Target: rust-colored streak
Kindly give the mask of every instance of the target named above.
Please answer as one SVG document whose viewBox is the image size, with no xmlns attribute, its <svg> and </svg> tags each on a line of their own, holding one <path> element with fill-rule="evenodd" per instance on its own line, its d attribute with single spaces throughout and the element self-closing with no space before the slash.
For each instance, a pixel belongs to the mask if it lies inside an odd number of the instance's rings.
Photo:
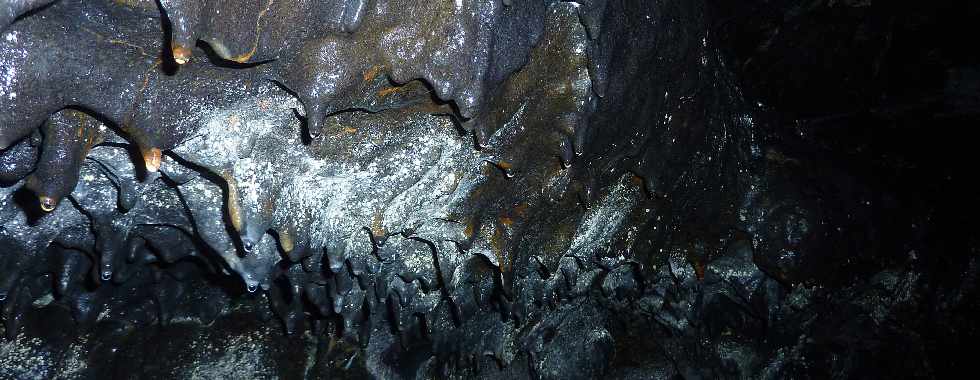
<svg viewBox="0 0 980 380">
<path fill-rule="evenodd" d="M 503 234 L 502 228 L 496 228 L 491 239 L 491 246 L 493 253 L 497 259 L 501 272 L 510 272 L 511 268 L 511 264 L 504 253 L 505 238 Z"/>
<path fill-rule="evenodd" d="M 254 55 L 257 50 L 258 45 L 261 38 L 261 32 L 262 30 L 261 21 L 270 9 L 275 0 L 269 0 L 264 10 L 260 12 L 256 21 L 256 36 L 252 46 L 249 52 L 233 57 L 232 60 L 239 63 L 245 63 L 249 61 Z"/>
<path fill-rule="evenodd" d="M 379 73 L 382 69 L 384 67 L 380 65 L 376 65 L 367 70 L 363 75 L 363 81 L 368 82 L 374 79 Z"/>
<path fill-rule="evenodd" d="M 383 97 L 399 92 L 403 90 L 403 87 L 389 87 L 391 88 L 386 88 L 378 91 L 377 95 L 380 97 Z"/>
<path fill-rule="evenodd" d="M 144 134 L 132 125 L 133 119 L 135 116 L 140 103 L 144 96 L 145 92 L 149 85 L 151 74 L 162 62 L 159 58 L 144 74 L 143 82 L 133 100 L 130 110 L 122 124 L 123 130 L 139 141 L 144 137 Z"/>
<path fill-rule="evenodd" d="M 117 39 L 106 39 L 105 41 L 111 44 L 121 45 L 136 49 L 140 55 L 147 57 L 154 57 L 147 53 L 144 47 L 123 40 Z"/>
<path fill-rule="evenodd" d="M 232 225 L 235 230 L 240 233 L 242 230 L 242 223 L 241 212 L 238 199 L 237 189 L 237 185 L 233 177 L 229 173 L 225 172 L 220 175 L 224 178 L 228 186 L 227 201 L 227 208 Z"/>
<path fill-rule="evenodd" d="M 374 236 L 385 236 L 386 232 L 383 226 L 383 215 L 379 212 L 375 212 L 372 219 L 371 227 L 371 231 Z"/>
</svg>

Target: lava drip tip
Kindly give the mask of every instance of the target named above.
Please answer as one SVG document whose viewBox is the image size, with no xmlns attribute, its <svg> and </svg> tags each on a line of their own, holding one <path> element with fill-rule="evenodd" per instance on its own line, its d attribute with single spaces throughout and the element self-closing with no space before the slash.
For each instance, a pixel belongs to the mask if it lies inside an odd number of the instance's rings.
<svg viewBox="0 0 980 380">
<path fill-rule="evenodd" d="M 183 65 L 189 62 L 193 55 L 192 50 L 186 46 L 182 44 L 174 41 L 171 45 L 172 54 L 175 62 L 179 65 Z"/>
<path fill-rule="evenodd" d="M 156 148 L 149 148 L 147 149 L 142 149 L 142 154 L 147 172 L 151 173 L 155 173 L 160 169 L 162 158 L 162 153 L 160 149 Z"/>
<path fill-rule="evenodd" d="M 58 204 L 57 200 L 51 197 L 41 195 L 43 196 L 39 196 L 39 203 L 42 210 L 46 212 L 50 212 L 54 210 Z"/>
<path fill-rule="evenodd" d="M 108 263 L 104 263 L 102 266 L 100 273 L 100 279 L 103 281 L 108 281 L 112 278 L 113 272 L 112 265 Z"/>
<path fill-rule="evenodd" d="M 307 96 L 303 102 L 306 113 L 305 117 L 306 119 L 307 132 L 311 139 L 317 138 L 322 135 L 323 122 L 326 117 L 326 111 L 318 98 L 313 96 Z"/>
<path fill-rule="evenodd" d="M 571 167 L 573 158 L 574 158 L 575 154 L 572 141 L 569 137 L 562 135 L 559 145 L 559 157 L 563 168 L 567 168 Z"/>
<path fill-rule="evenodd" d="M 258 287 L 258 285 L 256 282 L 248 281 L 246 283 L 246 289 L 249 293 L 253 293 L 257 291 Z"/>
<path fill-rule="evenodd" d="M 242 247 L 246 253 L 250 253 L 254 250 L 256 246 L 256 242 L 252 239 L 247 236 L 243 236 L 241 237 Z"/>
<path fill-rule="evenodd" d="M 505 178 L 512 178 L 515 176 L 515 172 L 514 165 L 510 161 L 506 160 L 498 160 L 494 161 L 491 161 L 491 163 L 504 173 Z"/>
<path fill-rule="evenodd" d="M 196 32 L 201 16 L 202 10 L 205 4 L 203 0 L 160 0 L 160 5 L 163 9 L 166 17 L 170 22 L 172 28 L 170 45 L 173 57 L 175 62 L 180 65 L 188 63 L 192 55 L 192 49 L 197 39 Z"/>
</svg>

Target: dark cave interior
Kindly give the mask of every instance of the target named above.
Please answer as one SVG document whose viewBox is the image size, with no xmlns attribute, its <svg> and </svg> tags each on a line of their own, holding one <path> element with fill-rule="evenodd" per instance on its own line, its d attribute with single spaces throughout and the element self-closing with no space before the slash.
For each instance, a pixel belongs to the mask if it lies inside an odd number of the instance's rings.
<svg viewBox="0 0 980 380">
<path fill-rule="evenodd" d="M 973 47 L 980 4 L 961 1 L 885 3 L 868 0 L 462 0 L 421 2 L 402 0 L 0 0 L 0 365 L 0 379 L 203 378 L 555 378 L 944 378 L 966 373 L 979 332 L 977 196 L 968 184 L 973 167 L 971 128 L 980 121 L 980 50 Z"/>
</svg>

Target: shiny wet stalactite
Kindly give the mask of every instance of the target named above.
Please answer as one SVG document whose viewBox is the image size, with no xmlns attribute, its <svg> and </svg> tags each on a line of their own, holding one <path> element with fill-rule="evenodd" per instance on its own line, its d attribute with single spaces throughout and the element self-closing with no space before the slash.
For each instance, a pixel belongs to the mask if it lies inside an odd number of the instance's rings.
<svg viewBox="0 0 980 380">
<path fill-rule="evenodd" d="M 718 31 L 752 26 L 718 16 L 731 5 L 666 0 L 656 1 L 165 0 L 0 1 L 0 332 L 0 378 L 590 378 L 781 378 L 900 374 L 927 377 L 943 375 L 945 349 L 933 342 L 958 328 L 976 336 L 960 316 L 975 310 L 976 242 L 946 247 L 932 231 L 948 222 L 941 206 L 894 211 L 915 202 L 918 188 L 882 192 L 879 180 L 819 158 L 847 156 L 871 140 L 838 141 L 833 132 L 803 134 L 804 126 L 769 106 L 767 89 L 747 55 L 777 66 L 764 48 L 747 54 L 741 43 L 781 47 L 778 35 L 719 36 Z M 837 10 L 862 21 L 868 6 L 860 2 L 803 7 L 783 1 L 771 7 L 789 23 L 809 23 Z M 971 120 L 968 69 L 946 91 L 961 95 L 943 122 Z M 896 152 L 866 159 L 872 169 L 914 179 Z M 949 249 L 974 252 L 938 262 L 929 255 Z M 904 368 L 880 368 L 874 364 L 904 356 Z M 885 207 L 893 222 L 882 223 L 874 207 Z M 872 124 L 892 120 L 874 113 Z"/>
</svg>

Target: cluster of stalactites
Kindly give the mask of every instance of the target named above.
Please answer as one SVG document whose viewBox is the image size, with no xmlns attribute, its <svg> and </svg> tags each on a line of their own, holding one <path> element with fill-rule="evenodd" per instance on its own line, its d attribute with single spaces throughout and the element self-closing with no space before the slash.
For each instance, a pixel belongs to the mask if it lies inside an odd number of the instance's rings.
<svg viewBox="0 0 980 380">
<path fill-rule="evenodd" d="M 29 16 L 10 26 L 18 16 L 50 4 L 51 1 L 0 1 L 0 26 L 7 30 L 0 57 L 7 69 L 0 93 L 5 116 L 0 116 L 0 149 L 10 150 L 57 111 L 71 106 L 116 124 L 138 148 L 148 173 L 158 170 L 163 151 L 170 150 L 191 134 L 199 121 L 187 116 L 200 99 L 236 99 L 228 84 L 249 88 L 256 80 L 269 79 L 285 85 L 302 101 L 310 135 L 319 135 L 323 119 L 332 112 L 363 106 L 364 92 L 376 89 L 364 84 L 378 78 L 396 85 L 419 79 L 425 80 L 439 97 L 455 106 L 449 110 L 467 120 L 479 143 L 485 143 L 488 128 L 479 117 L 487 107 L 487 99 L 511 73 L 523 66 L 542 33 L 547 1 L 439 1 L 420 3 L 407 0 L 347 0 L 280 2 L 272 1 L 162 0 L 162 10 L 170 26 L 169 49 L 158 48 L 152 33 L 163 33 L 157 25 L 133 25 L 134 20 L 114 20 L 120 25 L 81 27 L 106 7 L 125 7 L 119 4 L 91 4 L 69 0 L 59 1 L 42 11 L 53 16 L 39 22 Z M 75 166 L 98 139 L 86 133 L 71 135 L 52 128 L 46 133 L 59 141 L 44 143 L 70 153 L 59 157 L 76 163 L 41 161 L 43 165 Z M 74 185 L 78 170 L 40 170 L 41 182 L 61 182 L 60 189 L 43 189 L 35 183 L 43 210 L 51 210 Z M 605 1 L 579 2 L 576 9 L 591 38 L 597 35 Z M 230 70 L 215 67 L 209 60 L 191 60 L 199 40 L 223 60 L 264 66 Z M 162 74 L 164 62 L 171 59 L 181 66 L 173 76 Z M 369 95 L 379 99 L 395 92 L 384 88 Z M 571 159 L 571 143 L 563 143 L 563 159 Z M 66 28 L 48 27 L 55 24 L 74 25 Z"/>
<path fill-rule="evenodd" d="M 486 160 L 520 183 L 519 188 L 541 188 L 555 175 L 547 165 L 533 170 L 522 168 L 523 161 L 557 157 L 566 169 L 582 150 L 587 121 L 601 86 L 595 57 L 589 57 L 596 32 L 596 8 L 529 2 L 468 4 L 466 12 L 452 8 L 452 1 L 429 5 L 428 13 L 419 13 L 411 3 L 342 4 L 329 11 L 300 11 L 305 18 L 274 17 L 277 8 L 242 6 L 237 17 L 255 16 L 252 21 L 217 19 L 215 14 L 231 12 L 228 4 L 162 2 L 174 29 L 174 42 L 183 39 L 206 41 L 220 58 L 247 63 L 273 59 L 260 66 L 227 68 L 184 54 L 185 43 L 169 44 L 180 65 L 174 73 L 163 73 L 160 55 L 167 59 L 167 49 L 155 48 L 157 26 L 132 16 L 107 27 L 105 5 L 64 0 L 44 9 L 45 19 L 28 17 L 7 28 L 7 37 L 0 41 L 0 58 L 11 66 L 12 80 L 0 86 L 1 101 L 13 111 L 0 116 L 0 179 L 6 184 L 21 181 L 38 197 L 41 209 L 50 213 L 79 186 L 90 190 L 72 200 L 92 221 L 97 262 L 91 269 L 98 280 L 118 279 L 120 257 L 132 258 L 140 244 L 159 238 L 143 235 L 156 214 L 182 211 L 156 205 L 186 203 L 195 219 L 181 224 L 179 236 L 199 234 L 225 235 L 225 217 L 236 234 L 237 241 L 202 236 L 229 269 L 242 277 L 249 291 L 270 287 L 282 251 L 290 263 L 301 263 L 308 283 L 323 282 L 319 269 L 346 272 L 349 259 L 323 241 L 312 239 L 307 210 L 289 209 L 287 183 L 263 185 L 257 202 L 245 203 L 240 178 L 220 165 L 197 164 L 215 174 L 225 187 L 208 190 L 224 196 L 206 198 L 191 188 L 210 180 L 181 178 L 177 171 L 189 171 L 170 158 L 193 161 L 169 151 L 200 134 L 212 111 L 234 108 L 245 99 L 260 99 L 271 79 L 292 89 L 304 108 L 310 134 L 319 134 L 319 122 L 331 111 L 354 108 L 378 111 L 431 101 L 431 91 L 457 106 L 437 105 L 437 112 L 471 117 L 463 125 L 473 132 Z M 495 191 L 483 191 L 468 203 L 494 212 L 457 216 L 470 231 L 467 244 L 488 257 L 503 255 L 512 248 L 504 232 L 522 224 L 523 213 L 498 217 L 495 204 L 518 203 L 493 199 Z M 144 171 L 120 175 L 103 160 L 90 157 L 96 178 L 106 178 L 118 200 L 108 201 L 90 177 L 78 183 L 90 150 L 106 140 L 120 147 L 132 144 Z M 141 201 L 142 191 L 158 191 L 161 166 L 164 176 L 178 185 L 181 201 Z M 196 26 L 181 25 L 168 7 L 197 7 Z M 438 25 L 460 37 L 452 41 L 428 32 L 426 25 Z M 254 148 L 272 165 L 291 165 L 292 161 Z M 337 23 L 316 23 L 314 15 L 338 15 Z M 526 133 L 514 134 L 513 118 L 524 119 Z M 335 25 L 315 33 L 294 25 Z M 280 151 L 301 149 L 297 138 L 294 146 L 273 146 Z M 409 45 L 422 46 L 418 52 L 405 51 Z M 185 251 L 183 242 L 171 251 Z M 240 58 L 247 46 L 249 59 Z M 336 240 L 347 240 L 346 230 Z M 207 229 L 218 220 L 215 232 Z M 191 36 L 178 36 L 179 28 Z M 298 1 L 296 7 L 313 5 Z M 369 236 L 372 242 L 385 236 Z M 482 112 L 487 107 L 501 112 Z"/>
</svg>

